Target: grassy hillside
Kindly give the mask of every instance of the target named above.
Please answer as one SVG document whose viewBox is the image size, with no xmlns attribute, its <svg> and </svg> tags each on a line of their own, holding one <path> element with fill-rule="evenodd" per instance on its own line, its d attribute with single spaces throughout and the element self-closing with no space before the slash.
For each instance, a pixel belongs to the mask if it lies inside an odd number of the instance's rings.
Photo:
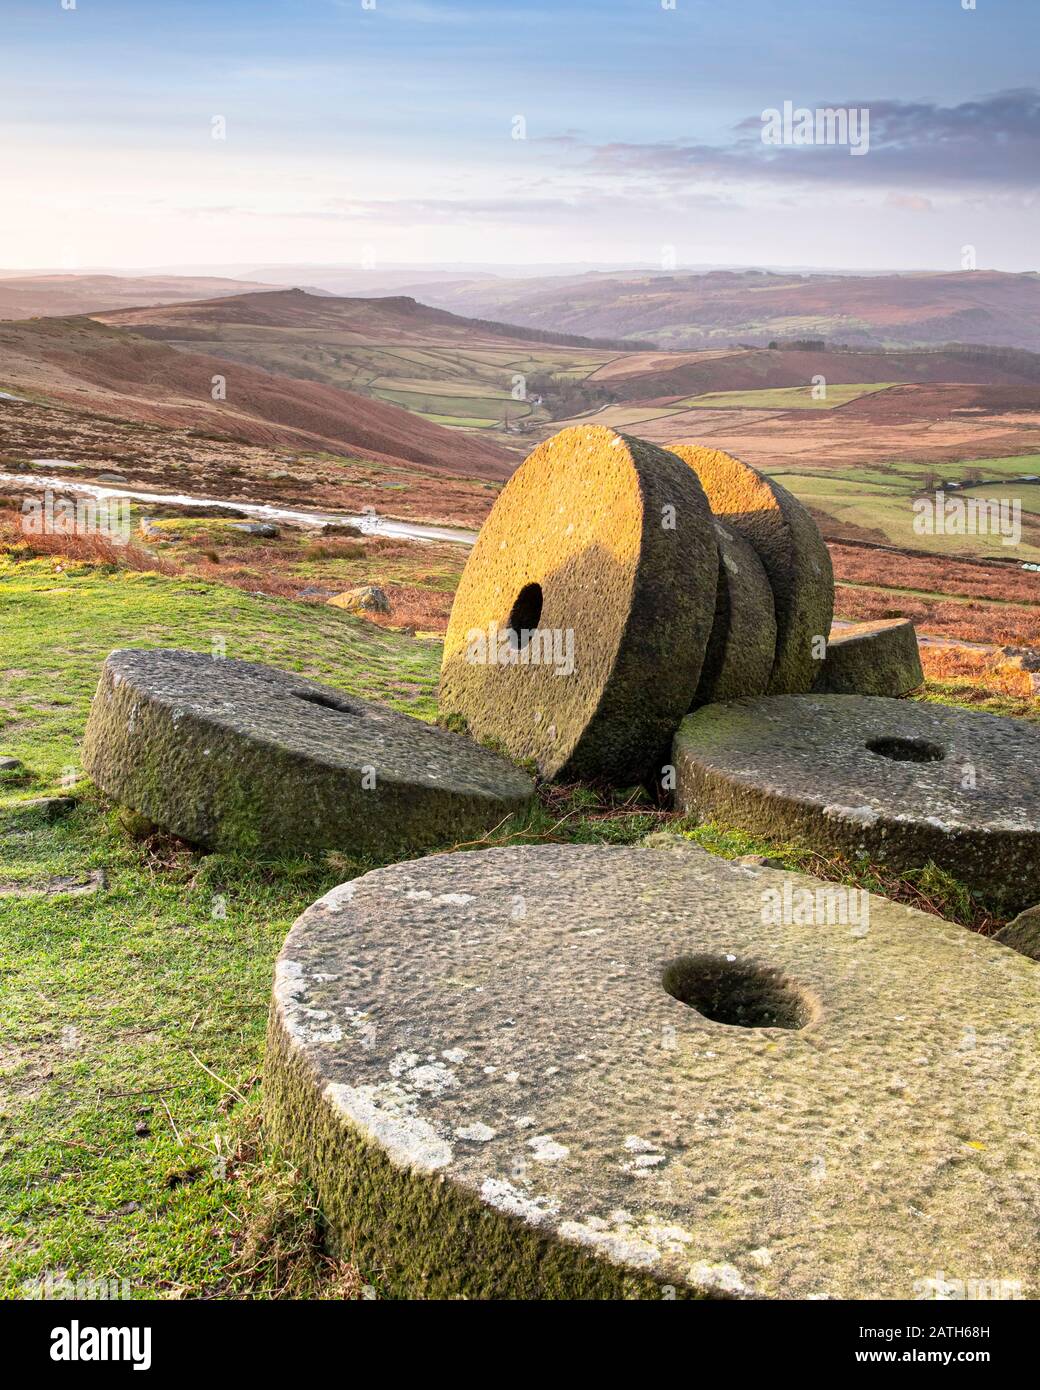
<svg viewBox="0 0 1040 1390">
<path fill-rule="evenodd" d="M 127 1280 L 131 1297 L 359 1297 L 365 1285 L 379 1293 L 378 1271 L 355 1269 L 325 1256 L 320 1217 L 305 1186 L 265 1145 L 259 1114 L 259 1079 L 273 960 L 292 921 L 316 896 L 368 866 L 335 853 L 312 861 L 257 862 L 198 852 L 119 813 L 79 776 L 77 752 L 101 661 L 117 645 L 172 645 L 266 661 L 423 717 L 432 717 L 440 646 L 368 625 L 343 613 L 204 583 L 50 558 L 23 559 L 0 554 L 0 598 L 4 620 L 0 752 L 21 758 L 31 777 L 2 786 L 0 892 L 0 1252 L 0 1297 L 24 1297 L 43 1276 Z M 495 839 L 633 842 L 663 824 L 724 856 L 769 851 L 789 865 L 886 892 L 988 931 L 993 919 L 953 881 L 930 869 L 896 880 L 865 867 L 827 861 L 799 846 L 769 846 L 716 826 L 694 826 L 655 806 L 636 788 L 606 797 L 588 787 L 548 788 L 526 826 L 505 826 Z M 77 797 L 73 810 L 56 818 L 31 802 L 54 792 Z M 100 892 L 75 894 L 66 890 L 92 873 L 104 875 Z"/>
</svg>

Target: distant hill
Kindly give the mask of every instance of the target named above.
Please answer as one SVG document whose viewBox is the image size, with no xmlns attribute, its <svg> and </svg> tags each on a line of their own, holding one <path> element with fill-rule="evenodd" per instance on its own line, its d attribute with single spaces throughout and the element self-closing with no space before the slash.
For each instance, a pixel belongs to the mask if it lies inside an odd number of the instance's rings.
<svg viewBox="0 0 1040 1390">
<path fill-rule="evenodd" d="M 955 341 L 1040 350 L 1040 273 L 1011 274 L 991 271 L 870 275 L 782 274 L 751 270 L 684 274 L 589 273 L 578 276 L 510 279 L 485 277 L 426 286 L 423 292 L 428 301 L 456 313 L 504 318 L 521 325 L 616 339 L 651 338 L 662 347 L 689 349 L 746 344 L 764 346 L 776 338 L 825 338 L 829 343 L 868 347 L 933 346 Z"/>
<path fill-rule="evenodd" d="M 0 272 L 0 320 L 15 320 L 41 316 L 67 316 L 132 306 L 176 302 L 240 294 L 258 287 L 257 282 L 201 276 L 143 276 L 62 274 L 7 276 Z"/>
<path fill-rule="evenodd" d="M 305 381 L 195 352 L 187 352 L 84 317 L 66 319 L 42 318 L 26 322 L 0 323 L 0 389 L 37 396 L 117 419 L 193 428 L 246 443 L 274 445 L 355 455 L 379 461 L 419 463 L 453 475 L 505 479 L 515 466 L 516 458 L 489 440 L 449 430 L 391 404 L 320 383 Z M 213 400 L 213 378 L 226 378 L 226 400 Z"/>
<path fill-rule="evenodd" d="M 102 321 L 120 326 L 166 330 L 161 336 L 183 336 L 180 330 L 187 327 L 209 328 L 220 325 L 244 325 L 336 333 L 368 344 L 386 337 L 400 344 L 515 344 L 542 343 L 561 346 L 629 349 L 654 346 L 651 342 L 635 344 L 627 340 L 593 340 L 584 335 L 553 330 L 547 327 L 517 325 L 481 318 L 463 317 L 403 295 L 369 298 L 332 296 L 294 287 L 286 290 L 265 290 L 197 302 L 128 309 L 92 315 Z"/>
<path fill-rule="evenodd" d="M 293 288 L 192 303 L 138 308 L 97 315 L 98 320 L 189 351 L 201 351 L 289 376 L 355 391 L 404 407 L 429 422 L 471 432 L 492 433 L 517 446 L 550 416 L 542 403 L 546 381 L 557 378 L 577 383 L 620 351 L 578 336 L 459 316 L 400 295 L 371 298 L 321 297 Z M 588 404 L 599 404 L 598 394 Z"/>
</svg>

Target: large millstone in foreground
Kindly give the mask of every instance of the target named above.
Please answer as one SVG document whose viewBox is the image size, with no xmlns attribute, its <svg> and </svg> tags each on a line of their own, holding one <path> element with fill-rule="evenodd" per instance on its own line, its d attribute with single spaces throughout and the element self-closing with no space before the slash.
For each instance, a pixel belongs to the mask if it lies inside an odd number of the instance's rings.
<svg viewBox="0 0 1040 1390">
<path fill-rule="evenodd" d="M 682 1291 L 775 1297 L 926 1298 L 936 1278 L 1016 1281 L 1026 1298 L 1040 1295 L 1040 1063 L 1036 1048 L 1040 974 L 1034 962 L 956 926 L 876 897 L 841 916 L 841 890 L 808 878 L 725 862 L 698 849 L 545 846 L 437 856 L 376 871 L 330 892 L 295 923 L 278 962 L 264 1077 L 266 1130 L 313 1181 L 335 1245 L 379 1273 L 389 1292 L 430 1297 L 660 1297 L 660 1283 Z"/>
<path fill-rule="evenodd" d="M 868 696 L 812 695 L 736 701 L 706 707 L 685 719 L 674 741 L 677 801 L 686 811 L 775 838 L 795 838 L 821 849 L 865 856 L 894 869 L 921 868 L 931 860 L 995 903 L 1012 911 L 1040 900 L 1040 732 L 1020 721 L 939 705 Z"/>
<path fill-rule="evenodd" d="M 441 709 L 464 716 L 474 738 L 496 740 L 518 760 L 535 759 L 542 774 L 634 780 L 654 770 L 695 692 L 714 614 L 718 559 L 711 512 L 695 474 L 671 453 L 604 427 L 567 428 L 538 447 L 512 476 L 484 524 L 459 583 L 446 636 L 440 688 Z"/>
<path fill-rule="evenodd" d="M 335 849 L 379 856 L 455 842 L 485 831 L 528 802 L 533 789 L 529 778 L 501 757 L 465 739 L 412 718 L 266 666 L 171 650 L 122 650 L 107 658 L 86 729 L 83 756 L 86 770 L 108 795 L 190 842 L 219 849 L 256 850 L 275 853 Z"/>
<path fill-rule="evenodd" d="M 832 632 L 828 640 L 826 657 L 813 689 L 821 693 L 872 695 L 896 697 L 905 695 L 923 683 L 924 678 L 915 628 L 912 622 L 903 618 L 849 624 Z"/>
<path fill-rule="evenodd" d="M 695 470 L 716 517 L 741 535 L 753 546 L 767 574 L 773 594 L 777 627 L 775 657 L 767 694 L 798 693 L 811 689 L 820 667 L 824 642 L 831 629 L 834 597 L 833 572 L 828 549 L 809 511 L 778 483 L 720 449 L 678 443 L 668 447 Z"/>
</svg>

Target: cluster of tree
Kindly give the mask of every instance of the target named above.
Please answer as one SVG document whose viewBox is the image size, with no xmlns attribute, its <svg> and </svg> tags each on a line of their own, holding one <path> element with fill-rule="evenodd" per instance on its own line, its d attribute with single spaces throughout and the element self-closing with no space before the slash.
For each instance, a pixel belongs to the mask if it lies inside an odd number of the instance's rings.
<svg viewBox="0 0 1040 1390">
<path fill-rule="evenodd" d="M 826 349 L 826 339 L 797 338 L 795 339 L 771 340 L 767 345 L 769 349 L 776 350 L 807 351 L 822 351 Z"/>
<path fill-rule="evenodd" d="M 979 361 L 1012 371 L 1028 380 L 1040 380 L 1040 354 L 1024 349 L 1012 347 L 953 343 L 944 346 L 941 350 L 956 358 L 968 361 Z"/>
<path fill-rule="evenodd" d="M 613 402 L 616 398 L 613 392 L 599 383 L 557 375 L 549 371 L 541 371 L 528 374 L 526 381 L 526 393 L 528 400 L 538 396 L 552 419 L 565 418 L 600 408 Z"/>
</svg>

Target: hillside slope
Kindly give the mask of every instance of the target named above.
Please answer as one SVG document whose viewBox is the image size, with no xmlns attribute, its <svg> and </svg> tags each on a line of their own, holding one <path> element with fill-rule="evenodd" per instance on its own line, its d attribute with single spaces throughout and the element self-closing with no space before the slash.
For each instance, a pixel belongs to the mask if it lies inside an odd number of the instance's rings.
<svg viewBox="0 0 1040 1390">
<path fill-rule="evenodd" d="M 392 404 L 360 396 L 333 386 L 302 380 L 192 352 L 184 352 L 87 318 L 49 319 L 0 324 L 0 389 L 27 393 L 121 419 L 199 429 L 250 444 L 279 445 L 352 454 L 384 462 L 409 462 L 464 476 L 503 479 L 513 470 L 515 459 L 491 441 L 444 429 Z M 226 400 L 213 400 L 214 377 L 226 380 Z"/>
<path fill-rule="evenodd" d="M 408 409 L 429 422 L 468 431 L 493 431 L 504 437 L 527 432 L 550 418 L 538 401 L 543 391 L 534 383 L 555 375 L 578 381 L 618 354 L 618 347 L 603 347 L 583 338 L 455 315 L 402 296 L 362 299 L 321 297 L 299 290 L 283 290 L 173 306 L 152 306 L 96 316 L 99 320 L 190 351 L 200 351 L 294 377 L 358 392 Z"/>
</svg>

